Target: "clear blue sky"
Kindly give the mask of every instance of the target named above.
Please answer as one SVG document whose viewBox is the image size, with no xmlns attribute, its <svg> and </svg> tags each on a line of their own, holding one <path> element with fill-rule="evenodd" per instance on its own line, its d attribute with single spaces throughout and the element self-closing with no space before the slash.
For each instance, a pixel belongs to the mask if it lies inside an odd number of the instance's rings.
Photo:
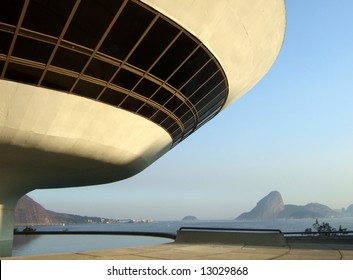
<svg viewBox="0 0 353 280">
<path fill-rule="evenodd" d="M 32 191 L 29 195 L 48 209 L 61 212 L 117 218 L 147 218 L 157 220 L 180 219 L 187 215 L 194 215 L 200 219 L 222 219 L 234 217 L 254 207 L 257 201 L 273 190 L 278 190 L 282 195 L 285 203 L 302 205 L 312 202 L 323 203 L 335 209 L 353 204 L 353 0 L 287 0 L 287 27 L 285 41 L 278 59 L 264 79 L 249 92 L 192 135 L 138 175 L 129 179 L 107 185 L 68 189 Z"/>
</svg>

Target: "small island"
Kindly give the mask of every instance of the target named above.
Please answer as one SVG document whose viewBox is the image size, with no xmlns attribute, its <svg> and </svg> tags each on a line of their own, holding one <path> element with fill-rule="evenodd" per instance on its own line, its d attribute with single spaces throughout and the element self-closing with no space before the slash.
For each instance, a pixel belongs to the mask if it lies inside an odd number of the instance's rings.
<svg viewBox="0 0 353 280">
<path fill-rule="evenodd" d="M 187 216 L 186 216 L 181 220 L 184 221 L 193 221 L 198 220 L 195 216 L 189 215 Z"/>
</svg>

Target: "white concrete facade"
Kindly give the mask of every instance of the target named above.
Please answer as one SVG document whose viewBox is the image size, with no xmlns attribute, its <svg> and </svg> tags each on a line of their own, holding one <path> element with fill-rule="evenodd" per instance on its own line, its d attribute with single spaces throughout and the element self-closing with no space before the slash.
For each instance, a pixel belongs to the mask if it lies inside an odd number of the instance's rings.
<svg viewBox="0 0 353 280">
<path fill-rule="evenodd" d="M 0 80 L 0 257 L 11 254 L 13 231 L 13 212 L 17 199 L 33 189 L 71 187 L 101 184 L 121 180 L 134 175 L 148 166 L 169 150 L 172 146 L 172 138 L 162 127 L 136 114 L 85 98 L 61 92 L 4 80 Z M 147 4 L 170 18 L 197 37 L 216 57 L 224 69 L 229 83 L 229 95 L 224 108 L 239 98 L 256 84 L 268 71 L 277 57 L 284 39 L 285 29 L 285 0 L 246 0 L 223 1 L 201 0 L 172 0 L 166 1 L 142 0 Z"/>
<path fill-rule="evenodd" d="M 228 106 L 250 90 L 269 70 L 278 56 L 284 39 L 286 24 L 285 0 L 236 0 L 224 1 L 202 0 L 163 1 L 155 0 L 142 0 L 147 4 L 171 18 L 203 42 L 219 61 L 226 73 L 229 84 L 229 96 L 223 109 Z"/>
</svg>

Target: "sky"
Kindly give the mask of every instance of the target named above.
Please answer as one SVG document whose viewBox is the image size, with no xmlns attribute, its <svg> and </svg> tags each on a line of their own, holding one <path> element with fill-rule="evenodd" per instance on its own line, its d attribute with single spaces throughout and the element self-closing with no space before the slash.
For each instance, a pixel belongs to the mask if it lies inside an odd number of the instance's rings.
<svg viewBox="0 0 353 280">
<path fill-rule="evenodd" d="M 28 195 L 50 210 L 67 213 L 121 219 L 127 218 L 159 220 L 179 220 L 188 215 L 193 215 L 202 220 L 230 219 L 252 209 L 259 200 L 275 189 L 280 192 L 285 204 L 304 205 L 311 202 L 322 203 L 334 209 L 340 209 L 353 203 L 353 0 L 287 0 L 286 4 L 287 20 L 286 34 L 282 49 L 274 65 L 264 78 L 250 91 L 193 134 L 136 176 L 111 184 L 76 188 L 33 191 Z"/>
</svg>

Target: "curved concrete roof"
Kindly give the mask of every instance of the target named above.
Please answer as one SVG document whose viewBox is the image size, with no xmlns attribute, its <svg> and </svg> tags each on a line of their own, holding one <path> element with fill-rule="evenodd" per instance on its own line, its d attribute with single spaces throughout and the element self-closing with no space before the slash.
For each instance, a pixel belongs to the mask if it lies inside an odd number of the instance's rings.
<svg viewBox="0 0 353 280">
<path fill-rule="evenodd" d="M 84 91 L 83 96 L 75 92 L 75 83 L 67 93 L 43 88 L 41 82 L 34 82 L 37 86 L 22 84 L 21 75 L 27 75 L 19 71 L 42 71 L 41 81 L 47 72 L 54 71 L 51 59 L 39 58 L 46 63 L 37 63 L 37 57 L 14 55 L 9 45 L 8 55 L 0 54 L 3 69 L 1 78 L 16 80 L 12 81 L 1 80 L 0 119 L 0 148 L 2 155 L 0 162 L 0 171 L 2 182 L 7 184 L 7 190 L 11 190 L 11 185 L 25 184 L 32 188 L 76 186 L 104 183 L 120 180 L 133 175 L 144 169 L 170 149 L 173 143 L 163 124 L 169 118 L 161 119 L 159 126 L 147 119 L 126 110 L 97 102 L 108 85 L 102 87 L 103 81 L 96 82 L 92 77 L 85 77 L 85 68 L 72 72 L 76 66 L 66 64 L 69 57 L 62 56 L 63 68 L 56 68 L 59 74 L 67 70 L 65 66 L 72 70 L 63 74 L 86 78 L 85 83 L 104 89 L 96 99 L 86 95 L 89 88 L 82 86 L 78 92 Z M 198 0 L 170 0 L 166 1 L 142 0 L 148 5 L 177 23 L 200 40 L 217 59 L 225 71 L 229 89 L 228 97 L 225 101 L 224 88 L 222 99 L 215 98 L 206 106 L 207 110 L 216 109 L 215 113 L 240 97 L 265 75 L 277 57 L 284 38 L 285 28 L 285 6 L 283 0 L 214 1 Z M 0 25 L 1 34 L 13 35 L 12 44 L 16 46 L 18 40 L 24 40 L 28 30 L 21 30 L 21 16 L 17 23 Z M 101 56 L 100 47 L 107 40 L 116 47 L 114 40 L 108 37 L 115 23 L 113 20 L 90 57 L 92 61 L 101 57 L 92 57 L 97 53 Z M 35 157 L 40 164 L 27 165 L 28 159 L 24 158 L 23 148 L 36 149 Z M 52 52 L 48 52 L 54 61 L 58 50 L 70 52 L 73 47 L 61 46 L 61 38 L 57 38 L 56 47 Z M 49 161 L 53 154 L 58 155 L 67 155 L 71 159 L 67 164 Z M 201 42 L 183 61 L 173 73 L 183 72 L 183 64 L 201 47 Z M 196 127 L 189 116 L 187 121 L 190 133 L 204 123 L 203 119 Z M 119 72 L 128 58 L 115 62 L 120 65 L 110 79 L 111 82 Z M 77 165 L 72 158 L 85 159 L 92 165 Z M 35 37 L 32 43 L 38 49 L 44 46 Z M 8 76 L 8 70 L 18 66 L 24 67 Z M 134 48 L 128 51 L 132 54 L 144 38 L 140 37 Z M 159 14 L 149 11 L 151 17 L 155 17 L 154 22 L 158 21 Z M 199 84 L 194 95 L 203 96 L 198 90 L 204 86 Z M 188 85 L 201 71 L 188 78 Z M 22 15 L 25 19 L 27 6 L 22 7 Z M 152 22 L 143 34 L 147 34 L 151 30 Z M 122 99 L 128 101 L 132 90 Z M 125 5 L 138 3 L 125 0 Z M 77 12 L 78 2 L 71 12 Z M 47 34 L 42 34 L 43 39 L 48 40 Z M 56 82 L 60 82 L 62 76 L 58 75 Z M 105 163 L 115 167 L 107 168 Z M 120 15 L 118 10 L 114 20 Z M 21 169 L 22 175 L 16 176 Z M 89 67 L 89 59 L 85 67 Z M 70 171 L 77 174 L 71 176 Z M 195 68 L 196 61 L 191 65 Z M 21 77 L 16 79 L 16 73 Z M 167 107 L 169 101 L 163 104 Z M 18 147 L 17 153 L 13 147 Z M 223 84 L 225 78 L 222 73 Z M 212 56 L 208 61 L 214 60 Z M 44 170 L 47 175 L 43 176 Z"/>
<path fill-rule="evenodd" d="M 5 190 L 12 191 L 12 185 L 26 184 L 26 191 L 33 188 L 77 186 L 112 182 L 134 175 L 145 168 L 169 150 L 174 143 L 163 124 L 169 118 L 160 121 L 161 126 L 132 112 L 98 102 L 107 85 L 97 98 L 82 98 L 91 96 L 81 95 L 73 91 L 75 85 L 66 93 L 42 87 L 41 82 L 34 82 L 37 86 L 22 84 L 22 80 L 15 77 L 16 71 L 6 77 L 9 66 L 33 67 L 23 71 L 42 71 L 41 81 L 46 73 L 56 69 L 58 76 L 57 81 L 61 82 L 60 73 L 86 78 L 84 83 L 102 87 L 103 81 L 96 82 L 92 77 L 85 77 L 85 68 L 77 70 L 64 72 L 67 65 L 64 58 L 62 69 L 53 67 L 50 59 L 41 64 L 36 61 L 37 57 L 29 57 L 35 61 L 29 61 L 26 54 L 23 59 L 21 51 L 14 55 L 9 45 L 8 55 L 0 54 L 0 65 L 3 69 L 1 78 L 16 80 L 12 81 L 1 80 L 0 119 L 0 148 L 2 155 L 0 162 L 0 172 L 3 181 L 8 187 L 1 187 L 1 193 Z M 229 92 L 227 101 L 224 88 L 222 99 L 214 98 L 206 107 L 216 113 L 240 97 L 263 77 L 278 56 L 285 35 L 285 5 L 283 0 L 214 1 L 210 0 L 143 0 L 143 2 L 175 22 L 202 42 L 223 67 L 228 81 Z M 17 41 L 28 36 L 28 30 L 21 30 L 21 16 L 18 22 L 0 25 L 1 34 L 13 35 L 12 44 L 16 46 Z M 113 20 L 108 29 L 100 40 L 90 59 L 98 59 L 105 53 L 99 53 L 100 47 L 107 40 L 107 36 L 115 23 Z M 34 149 L 37 163 L 30 165 L 24 155 L 22 148 Z M 73 47 L 67 48 L 57 37 L 56 46 L 50 55 L 54 61 L 58 50 L 70 52 Z M 67 155 L 70 159 L 66 165 L 62 157 L 60 163 L 47 160 L 53 157 L 53 153 L 57 155 Z M 191 118 L 186 120 L 190 133 L 203 124 L 202 118 L 196 128 Z M 173 73 L 182 69 L 183 64 L 201 47 L 200 43 L 194 50 Z M 110 80 L 111 81 L 124 65 L 125 61 L 108 61 L 120 65 Z M 73 156 L 80 161 L 87 158 L 88 165 L 74 163 Z M 31 44 L 38 44 L 37 49 L 43 47 L 35 37 Z M 190 82 L 200 73 L 195 73 L 185 84 Z M 150 11 L 155 17 L 155 23 L 160 15 Z M 79 1 L 70 13 L 75 14 Z M 26 13 L 26 5 L 22 9 L 23 18 Z M 137 3 L 125 0 L 125 5 Z M 47 34 L 42 34 L 43 39 L 48 40 Z M 144 33 L 151 30 L 152 22 Z M 135 49 L 144 38 L 140 37 Z M 85 92 L 86 87 L 81 87 L 79 91 Z M 206 122 L 215 113 L 204 119 Z M 126 94 L 124 100 L 128 100 L 130 96 Z M 225 79 L 222 73 L 223 87 Z M 92 58 L 97 53 L 101 56 Z M 129 53 L 135 52 L 133 47 Z M 89 59 L 85 67 L 89 67 Z M 115 20 L 120 15 L 118 11 Z M 203 95 L 196 90 L 197 95 Z M 13 147 L 18 147 L 17 153 Z M 20 77 L 24 73 L 18 72 Z M 44 170 L 47 175 L 43 176 Z"/>
<path fill-rule="evenodd" d="M 229 85 L 229 96 L 224 108 L 228 106 L 252 88 L 268 71 L 277 58 L 284 39 L 286 24 L 285 0 L 244 0 L 225 1 L 203 0 L 171 0 L 167 1 L 151 0 L 141 0 L 174 20 L 202 41 L 219 61 L 226 73 Z"/>
</svg>

